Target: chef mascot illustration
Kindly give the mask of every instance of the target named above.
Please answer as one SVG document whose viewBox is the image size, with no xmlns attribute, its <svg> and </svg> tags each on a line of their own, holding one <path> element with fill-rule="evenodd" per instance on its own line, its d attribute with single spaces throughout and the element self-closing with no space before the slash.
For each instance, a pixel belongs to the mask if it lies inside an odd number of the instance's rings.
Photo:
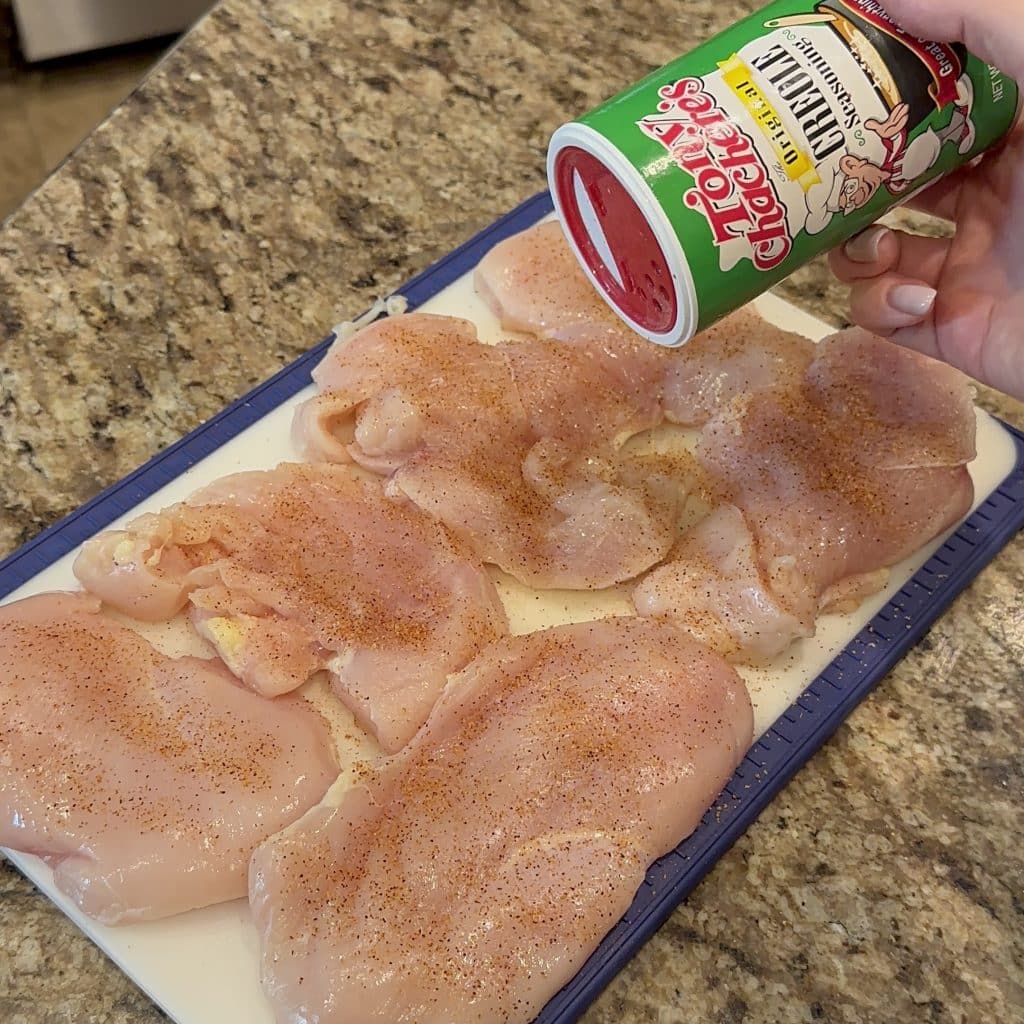
<svg viewBox="0 0 1024 1024">
<path fill-rule="evenodd" d="M 953 145 L 962 156 L 971 152 L 977 139 L 973 120 L 974 88 L 970 76 L 965 73 L 967 54 L 962 46 L 931 43 L 914 38 L 897 27 L 875 0 L 822 0 L 810 14 L 777 20 L 771 27 L 814 26 L 829 33 L 861 70 L 861 76 L 845 71 L 842 77 L 848 82 L 867 75 L 873 87 L 872 105 L 880 104 L 889 116 L 865 116 L 862 129 L 855 132 L 859 144 L 856 152 L 850 146 L 837 162 L 829 161 L 819 171 L 820 182 L 810 187 L 806 193 L 807 219 L 803 229 L 814 236 L 826 228 L 836 215 L 847 215 L 868 205 L 882 187 L 901 197 L 937 164 L 945 145 Z M 915 129 L 945 107 L 952 109 L 949 123 L 938 129 L 929 126 L 911 139 Z"/>
<path fill-rule="evenodd" d="M 807 194 L 808 216 L 804 229 L 810 234 L 817 234 L 829 225 L 836 214 L 847 215 L 867 205 L 883 186 L 895 195 L 904 195 L 913 183 L 935 166 L 946 143 L 954 144 L 961 155 L 967 155 L 975 145 L 976 134 L 971 115 L 973 104 L 973 84 L 966 74 L 957 82 L 957 102 L 949 125 L 938 131 L 929 128 L 908 144 L 908 126 L 910 122 L 910 105 L 902 103 L 895 107 L 885 122 L 869 118 L 863 127 L 880 138 L 886 150 L 885 159 L 879 162 L 849 154 L 842 157 L 831 182 L 822 182 L 811 187 Z"/>
</svg>

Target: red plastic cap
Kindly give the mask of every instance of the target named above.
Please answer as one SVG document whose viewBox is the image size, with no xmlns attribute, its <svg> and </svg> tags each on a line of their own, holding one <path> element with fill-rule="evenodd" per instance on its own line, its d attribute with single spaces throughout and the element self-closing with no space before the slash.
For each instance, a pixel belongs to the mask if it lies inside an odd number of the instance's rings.
<svg viewBox="0 0 1024 1024">
<path fill-rule="evenodd" d="M 555 158 L 553 179 L 563 223 L 582 259 L 613 307 L 643 330 L 656 334 L 668 333 L 677 323 L 679 310 L 668 261 L 643 211 L 612 171 L 596 156 L 578 147 L 570 146 L 560 150 Z M 580 191 L 584 194 L 589 209 L 581 210 Z"/>
</svg>

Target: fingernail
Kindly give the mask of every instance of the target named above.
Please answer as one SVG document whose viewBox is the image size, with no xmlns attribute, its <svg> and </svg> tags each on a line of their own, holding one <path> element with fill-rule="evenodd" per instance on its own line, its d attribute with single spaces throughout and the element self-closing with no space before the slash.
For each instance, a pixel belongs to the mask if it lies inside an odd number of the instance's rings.
<svg viewBox="0 0 1024 1024">
<path fill-rule="evenodd" d="M 933 307 L 937 294 L 935 290 L 923 285 L 899 285 L 892 289 L 888 297 L 889 304 L 894 310 L 910 316 L 925 317 Z"/>
<path fill-rule="evenodd" d="M 875 262 L 879 259 L 881 243 L 886 236 L 890 234 L 890 229 L 881 225 L 876 225 L 862 232 L 846 243 L 845 252 L 850 260 L 857 263 L 870 264 Z"/>
</svg>

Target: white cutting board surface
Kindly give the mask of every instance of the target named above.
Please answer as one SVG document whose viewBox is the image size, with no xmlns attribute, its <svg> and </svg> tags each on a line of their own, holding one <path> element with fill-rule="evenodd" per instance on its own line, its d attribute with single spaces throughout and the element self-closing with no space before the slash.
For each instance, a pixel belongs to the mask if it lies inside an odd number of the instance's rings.
<svg viewBox="0 0 1024 1024">
<path fill-rule="evenodd" d="M 6 854 L 178 1024 L 273 1024 L 273 1016 L 258 983 L 258 940 L 244 900 L 196 911 L 162 921 L 109 928 L 87 919 L 53 887 L 51 871 L 33 855 Z M 755 709 L 755 731 L 762 734 L 836 655 L 861 630 L 943 542 L 941 538 L 895 569 L 889 589 L 865 603 L 854 615 L 829 616 L 819 620 L 818 635 L 787 654 L 778 667 L 744 671 Z M 238 470 L 267 468 L 297 458 L 288 438 L 293 407 L 313 393 L 311 387 L 262 419 L 141 504 L 127 518 L 174 503 L 205 483 Z M 624 590 L 591 594 L 531 591 L 503 577 L 497 580 L 514 632 L 632 611 Z M 971 470 L 980 504 L 1015 467 L 1015 447 L 1008 433 L 986 413 L 978 412 L 978 457 Z M 497 322 L 474 293 L 468 274 L 420 307 L 421 311 L 462 316 L 477 323 L 482 340 L 495 342 L 501 334 Z M 756 303 L 763 315 L 780 326 L 820 341 L 832 328 L 772 295 Z M 47 590 L 78 588 L 71 572 L 72 552 L 23 585 L 6 600 L 14 600 Z"/>
</svg>

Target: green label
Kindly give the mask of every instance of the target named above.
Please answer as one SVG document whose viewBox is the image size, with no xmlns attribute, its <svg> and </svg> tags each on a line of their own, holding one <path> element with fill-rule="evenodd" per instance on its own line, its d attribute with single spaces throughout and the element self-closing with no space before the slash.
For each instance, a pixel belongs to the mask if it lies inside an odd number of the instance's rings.
<svg viewBox="0 0 1024 1024">
<path fill-rule="evenodd" d="M 778 0 L 580 120 L 610 141 L 642 176 L 680 241 L 693 282 L 701 329 L 771 287 L 817 254 L 835 247 L 930 182 L 969 161 L 1006 134 L 1016 119 L 1020 94 L 1014 82 L 961 47 L 920 41 L 899 30 L 874 0 Z"/>
</svg>

